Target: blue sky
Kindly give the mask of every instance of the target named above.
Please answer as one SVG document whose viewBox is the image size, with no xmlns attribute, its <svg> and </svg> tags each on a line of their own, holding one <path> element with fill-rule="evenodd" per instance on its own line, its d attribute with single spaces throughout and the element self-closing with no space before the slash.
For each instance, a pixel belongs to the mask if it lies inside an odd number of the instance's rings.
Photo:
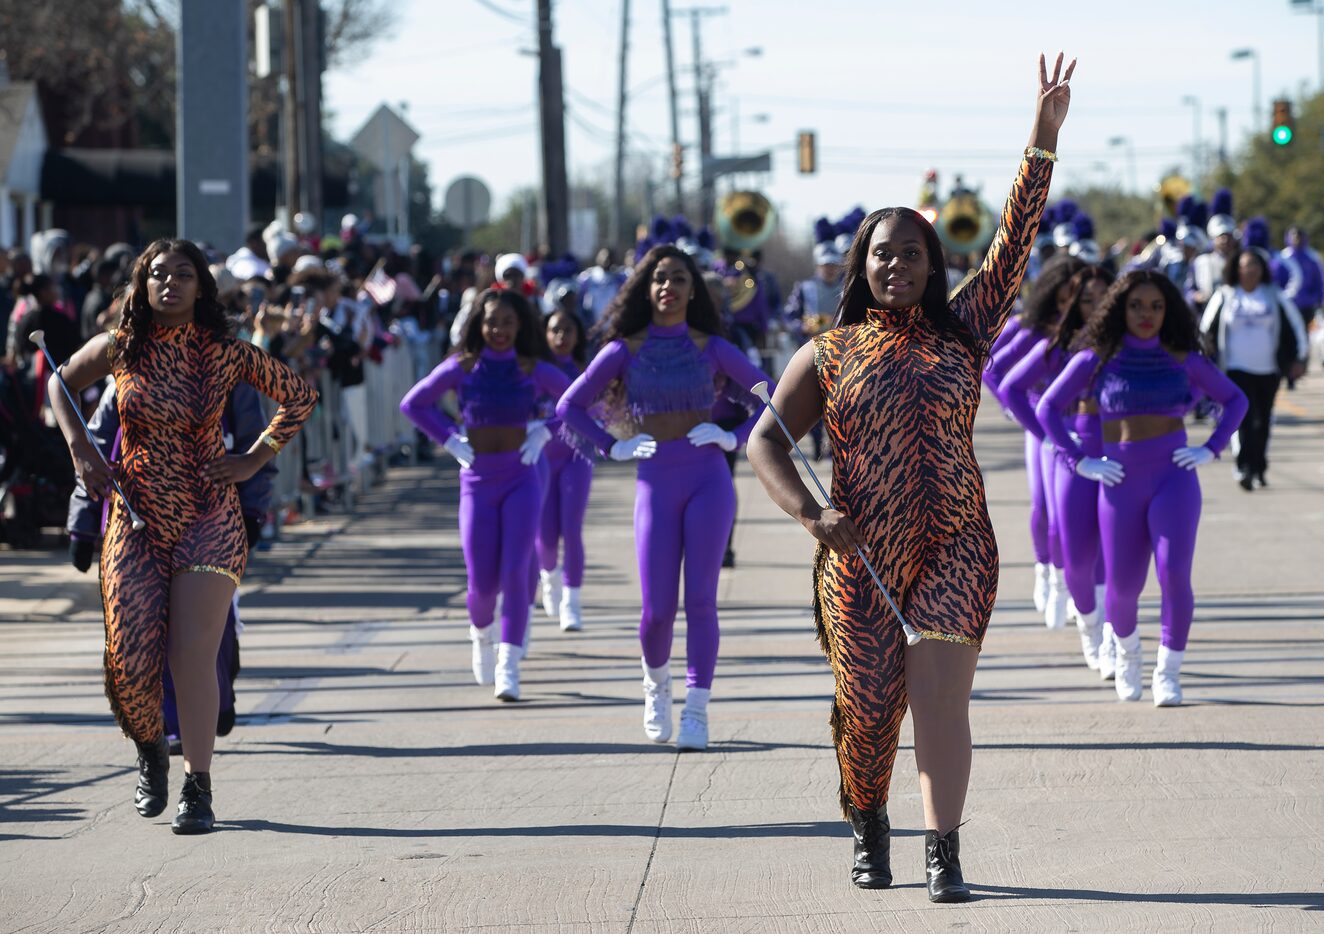
<svg viewBox="0 0 1324 934">
<path fill-rule="evenodd" d="M 820 213 L 837 217 L 856 205 L 913 204 L 925 169 L 938 168 L 946 185 L 958 173 L 1000 202 L 1031 127 L 1038 52 L 1063 49 L 1081 60 L 1073 84 L 1073 108 L 1062 134 L 1056 186 L 1102 180 L 1131 185 L 1127 149 L 1108 145 L 1113 136 L 1133 141 L 1139 186 L 1148 190 L 1168 168 L 1190 166 L 1195 110 L 1183 97 L 1200 100 L 1201 136 L 1210 153 L 1218 142 L 1217 108 L 1226 108 L 1232 148 L 1252 130 L 1252 66 L 1229 58 L 1231 49 L 1250 46 L 1260 53 L 1264 121 L 1273 97 L 1313 92 L 1319 80 L 1318 17 L 1293 12 L 1289 0 L 1158 0 L 1084 4 L 1068 0 L 861 2 L 842 0 L 725 0 L 726 14 L 704 18 L 703 57 L 721 63 L 714 118 L 717 154 L 730 153 L 735 130 L 744 153 L 778 146 L 765 189 L 791 227 L 804 233 Z M 534 48 L 533 0 L 400 0 L 398 26 L 364 61 L 327 75 L 325 93 L 335 134 L 349 137 L 381 101 L 407 104 L 406 118 L 423 134 L 415 153 L 427 161 L 438 191 L 459 174 L 475 174 L 489 183 L 500 206 L 513 189 L 537 182 L 539 171 L 535 58 L 520 52 Z M 620 0 L 561 0 L 555 5 L 556 41 L 562 46 L 567 87 L 568 153 L 572 177 L 608 177 L 613 144 Z M 670 133 L 659 0 L 632 0 L 629 126 L 636 155 L 652 159 L 662 183 Z M 690 18 L 676 16 L 673 29 L 683 143 L 695 139 Z M 804 128 L 818 134 L 820 172 L 810 177 L 795 173 L 794 135 Z M 751 46 L 763 49 L 757 59 L 740 54 Z M 672 0 L 676 10 L 696 3 Z"/>
</svg>

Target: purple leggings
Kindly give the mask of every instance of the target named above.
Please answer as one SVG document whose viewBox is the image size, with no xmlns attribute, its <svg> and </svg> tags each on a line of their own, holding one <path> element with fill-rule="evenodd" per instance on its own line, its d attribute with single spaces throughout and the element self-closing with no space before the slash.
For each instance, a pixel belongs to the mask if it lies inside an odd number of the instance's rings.
<svg viewBox="0 0 1324 934">
<path fill-rule="evenodd" d="M 582 586 L 585 562 L 583 527 L 593 474 L 592 463 L 574 454 L 571 448 L 559 440 L 552 440 L 544 450 L 544 459 L 548 465 L 549 474 L 537 537 L 537 555 L 541 569 L 549 571 L 557 566 L 559 540 L 564 542 L 563 584 L 577 589 Z"/>
<path fill-rule="evenodd" d="M 1030 530 L 1036 562 L 1042 564 L 1050 563 L 1060 569 L 1063 565 L 1061 544 L 1055 517 L 1055 508 L 1052 503 L 1051 484 L 1053 474 L 1051 469 L 1045 469 L 1045 464 L 1051 464 L 1051 452 L 1045 452 L 1042 441 L 1026 431 L 1025 440 L 1025 456 L 1030 496 Z"/>
<path fill-rule="evenodd" d="M 1105 581 L 1099 534 L 1099 483 L 1079 476 L 1060 455 L 1054 458 L 1054 474 L 1053 489 L 1056 508 L 1057 525 L 1062 552 L 1065 584 L 1076 607 L 1081 613 L 1089 613 L 1097 609 L 1095 585 Z M 1087 457 L 1101 457 L 1103 452 L 1101 425 L 1097 415 L 1076 414 L 1073 419 L 1073 428 Z"/>
<path fill-rule="evenodd" d="M 641 643 L 645 664 L 654 668 L 666 665 L 670 659 L 683 557 L 687 630 L 687 686 L 709 689 L 713 681 L 719 644 L 717 589 L 721 564 L 735 512 L 735 491 L 723 452 L 716 445 L 694 446 L 685 438 L 660 443 L 655 456 L 638 464 L 634 525 L 642 594 Z"/>
<path fill-rule="evenodd" d="M 477 454 L 471 469 L 461 471 L 459 518 L 462 547 L 468 574 L 467 605 L 472 625 L 483 630 L 492 623 L 498 593 L 503 594 L 500 642 L 522 646 L 529 619 L 530 587 L 529 575 L 542 490 L 537 468 L 521 464 L 519 451 L 496 454 Z"/>
<path fill-rule="evenodd" d="M 1102 489 L 1099 502 L 1100 535 L 1107 572 L 1106 613 L 1118 637 L 1128 637 L 1136 630 L 1138 601 L 1147 577 L 1151 553 L 1154 557 L 1161 593 L 1162 644 L 1173 651 L 1185 650 L 1194 608 L 1191 574 L 1202 500 L 1197 474 L 1171 462 L 1173 452 L 1186 444 L 1185 431 L 1181 430 L 1140 442 L 1104 443 L 1104 455 L 1121 463 L 1126 474 L 1122 483 Z"/>
</svg>

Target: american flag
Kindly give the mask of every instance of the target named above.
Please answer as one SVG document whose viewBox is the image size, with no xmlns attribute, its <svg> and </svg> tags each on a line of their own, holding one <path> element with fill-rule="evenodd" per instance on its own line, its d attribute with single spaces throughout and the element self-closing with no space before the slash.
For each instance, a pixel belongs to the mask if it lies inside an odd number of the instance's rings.
<svg viewBox="0 0 1324 934">
<path fill-rule="evenodd" d="M 375 303 L 382 306 L 391 304 L 396 294 L 396 281 L 385 274 L 384 265 L 379 263 L 368 278 L 363 282 L 363 287 Z"/>
</svg>

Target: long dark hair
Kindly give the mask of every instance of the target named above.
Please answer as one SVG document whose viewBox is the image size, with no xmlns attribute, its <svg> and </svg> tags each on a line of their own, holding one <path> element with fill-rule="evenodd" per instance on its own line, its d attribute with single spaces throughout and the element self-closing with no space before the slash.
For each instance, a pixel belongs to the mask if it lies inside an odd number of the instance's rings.
<svg viewBox="0 0 1324 934">
<path fill-rule="evenodd" d="M 593 336 L 604 344 L 633 335 L 645 329 L 652 320 L 653 312 L 650 296 L 650 285 L 654 272 L 662 260 L 672 258 L 680 260 L 685 266 L 691 278 L 692 298 L 687 307 L 686 320 L 689 327 L 706 334 L 722 336 L 724 331 L 719 313 L 712 302 L 701 273 L 693 258 L 672 244 L 662 244 L 649 250 L 636 265 L 630 276 L 610 303 L 603 316 L 593 329 Z"/>
<path fill-rule="evenodd" d="M 553 318 L 558 314 L 566 317 L 574 326 L 576 333 L 576 342 L 570 356 L 573 361 L 582 369 L 587 363 L 587 346 L 588 340 L 585 325 L 577 313 L 563 308 L 556 308 L 542 317 L 542 331 L 544 338 Z"/>
<path fill-rule="evenodd" d="M 874 211 L 861 223 L 844 261 L 845 273 L 834 326 L 852 325 L 864 321 L 869 309 L 877 304 L 868 281 L 866 267 L 870 243 L 875 229 L 882 220 L 895 217 L 912 223 L 918 228 L 925 243 L 930 266 L 921 299 L 921 307 L 925 315 L 941 331 L 953 333 L 964 343 L 975 350 L 974 336 L 960 319 L 952 313 L 949 305 L 945 258 L 941 242 L 936 231 L 926 218 L 910 208 L 889 207 Z"/>
<path fill-rule="evenodd" d="M 201 249 L 188 239 L 162 238 L 151 243 L 135 260 L 122 305 L 120 357 L 129 365 L 136 363 L 151 332 L 153 313 L 148 298 L 148 281 L 151 263 L 159 256 L 172 252 L 182 254 L 194 268 L 198 286 L 198 293 L 194 308 L 194 324 L 218 341 L 231 334 L 231 321 L 218 296 L 217 284 L 210 271 L 208 262 Z"/>
<path fill-rule="evenodd" d="M 1100 301 L 1103 310 L 1086 324 L 1076 344 L 1079 349 L 1092 349 L 1100 359 L 1100 367 L 1120 351 L 1126 332 L 1126 305 L 1129 294 L 1140 285 L 1152 285 L 1160 291 L 1165 301 L 1165 312 L 1159 335 L 1160 344 L 1171 353 L 1200 353 L 1200 341 L 1195 315 L 1179 289 L 1165 274 L 1153 270 L 1141 269 L 1126 273 L 1111 286 Z"/>
<path fill-rule="evenodd" d="M 505 305 L 516 315 L 518 326 L 513 348 L 518 356 L 539 359 L 548 359 L 545 341 L 531 306 L 524 296 L 511 290 L 488 288 L 475 298 L 457 353 L 473 355 L 478 354 L 487 346 L 481 330 L 486 312 L 491 304 Z"/>
<path fill-rule="evenodd" d="M 1084 261 L 1063 252 L 1053 256 L 1042 268 L 1040 274 L 1034 281 L 1024 302 L 1022 322 L 1026 327 L 1043 337 L 1052 333 L 1058 315 L 1057 292 L 1087 265 Z"/>
<path fill-rule="evenodd" d="M 1274 282 L 1269 261 L 1262 250 L 1254 248 L 1238 249 L 1227 257 L 1225 264 L 1224 283 L 1238 289 L 1240 285 L 1240 275 L 1239 266 L 1242 255 L 1248 253 L 1256 259 L 1261 268 L 1262 273 L 1261 284 L 1273 286 Z"/>
<path fill-rule="evenodd" d="M 1109 271 L 1098 265 L 1086 265 L 1069 279 L 1067 283 L 1072 295 L 1071 303 L 1058 326 L 1049 348 L 1050 353 L 1054 349 L 1066 352 L 1072 349 L 1073 342 L 1087 323 L 1082 310 L 1082 299 L 1086 286 L 1092 282 L 1101 282 L 1105 290 L 1115 282 L 1115 276 Z M 1097 307 L 1095 311 L 1096 316 L 1101 312 Z"/>
</svg>

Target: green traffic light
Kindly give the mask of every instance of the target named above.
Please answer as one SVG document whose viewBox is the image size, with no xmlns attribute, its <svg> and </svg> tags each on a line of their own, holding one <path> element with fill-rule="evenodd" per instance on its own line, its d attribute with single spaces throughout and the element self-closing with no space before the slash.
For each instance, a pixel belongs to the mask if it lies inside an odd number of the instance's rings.
<svg viewBox="0 0 1324 934">
<path fill-rule="evenodd" d="M 1291 127 L 1287 125 L 1279 125 L 1274 128 L 1272 132 L 1272 139 L 1275 144 L 1281 146 L 1287 145 L 1292 141 L 1293 135 L 1293 131 Z"/>
</svg>

